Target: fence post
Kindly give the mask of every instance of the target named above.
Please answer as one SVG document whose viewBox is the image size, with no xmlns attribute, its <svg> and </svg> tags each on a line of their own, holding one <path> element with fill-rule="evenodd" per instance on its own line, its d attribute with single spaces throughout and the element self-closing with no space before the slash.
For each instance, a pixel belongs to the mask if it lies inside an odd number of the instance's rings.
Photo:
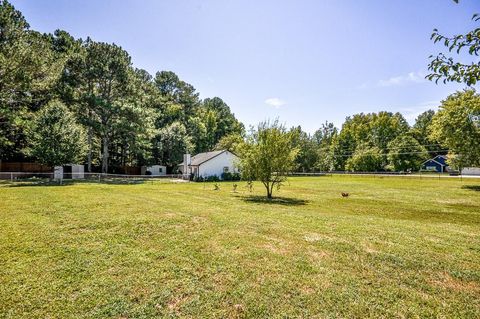
<svg viewBox="0 0 480 319">
<path fill-rule="evenodd" d="M 10 173 L 11 177 L 10 179 L 12 183 L 13 181 L 13 173 Z"/>
</svg>

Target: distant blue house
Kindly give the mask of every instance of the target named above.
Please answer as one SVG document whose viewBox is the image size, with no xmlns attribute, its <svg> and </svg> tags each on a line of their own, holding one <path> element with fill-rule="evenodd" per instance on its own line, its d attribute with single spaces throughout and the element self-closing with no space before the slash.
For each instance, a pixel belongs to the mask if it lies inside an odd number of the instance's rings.
<svg viewBox="0 0 480 319">
<path fill-rule="evenodd" d="M 422 164 L 422 169 L 424 170 L 438 172 L 447 172 L 449 167 L 446 161 L 447 161 L 447 157 L 444 155 L 438 155 L 433 158 L 426 161 Z"/>
</svg>

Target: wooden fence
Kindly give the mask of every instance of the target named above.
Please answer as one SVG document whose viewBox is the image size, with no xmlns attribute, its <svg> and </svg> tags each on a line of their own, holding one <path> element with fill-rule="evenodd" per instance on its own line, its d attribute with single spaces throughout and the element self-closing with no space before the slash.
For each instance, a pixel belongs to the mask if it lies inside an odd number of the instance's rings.
<svg viewBox="0 0 480 319">
<path fill-rule="evenodd" d="M 6 162 L 0 161 L 0 172 L 21 172 L 44 173 L 49 173 L 53 171 L 53 168 L 48 166 L 37 163 L 25 162 Z"/>
<path fill-rule="evenodd" d="M 18 172 L 41 173 L 53 173 L 53 167 L 51 167 L 37 163 L 29 162 L 6 162 L 0 161 L 0 172 Z M 119 174 L 136 175 L 141 175 L 141 167 L 129 166 L 122 166 L 118 167 L 111 167 L 108 171 Z M 93 172 L 100 172 L 101 168 L 99 167 L 93 167 Z"/>
</svg>

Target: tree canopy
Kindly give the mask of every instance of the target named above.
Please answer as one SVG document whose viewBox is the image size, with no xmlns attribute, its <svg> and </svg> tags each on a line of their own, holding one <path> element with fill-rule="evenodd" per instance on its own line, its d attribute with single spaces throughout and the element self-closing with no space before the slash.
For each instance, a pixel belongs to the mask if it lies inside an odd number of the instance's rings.
<svg viewBox="0 0 480 319">
<path fill-rule="evenodd" d="M 389 168 L 394 171 L 416 171 L 420 169 L 422 162 L 426 160 L 429 156 L 426 148 L 419 143 L 415 138 L 408 134 L 398 136 L 388 144 L 389 149 L 388 158 Z"/>
<path fill-rule="evenodd" d="M 449 162 L 455 167 L 460 168 L 470 166 L 480 166 L 480 130 L 477 125 L 471 119 L 471 115 L 480 115 L 480 95 L 473 90 L 466 90 L 452 94 L 443 101 L 438 112 L 433 118 L 431 132 L 431 137 L 439 141 L 445 147 L 449 149 Z"/>
<path fill-rule="evenodd" d="M 167 164 L 169 170 L 175 169 L 181 154 L 188 151 L 201 152 L 212 150 L 224 136 L 233 134 L 244 135 L 244 126 L 236 118 L 225 101 L 218 97 L 201 99 L 194 86 L 182 80 L 173 71 L 157 71 L 154 77 L 146 71 L 133 67 L 129 53 L 120 46 L 112 43 L 98 42 L 90 38 L 77 40 L 64 30 L 57 30 L 52 34 L 44 34 L 31 30 L 23 15 L 7 1 L 2 0 L 0 7 L 0 160 L 22 161 L 27 160 L 39 160 L 34 154 L 26 151 L 31 143 L 27 130 L 31 125 L 36 113 L 53 100 L 58 100 L 73 114 L 75 120 L 87 133 L 87 152 L 82 161 L 87 163 L 87 171 L 120 172 L 123 167 L 150 164 Z M 175 150 L 167 150 L 166 145 L 173 145 Z"/>
<path fill-rule="evenodd" d="M 78 163 L 82 158 L 86 151 L 85 134 L 83 128 L 77 123 L 74 115 L 62 102 L 54 100 L 50 102 L 35 114 L 35 117 L 29 130 L 29 134 L 30 146 L 26 151 L 31 153 L 31 155 L 36 157 L 41 163 L 51 166 L 62 165 L 72 163 Z"/>
<path fill-rule="evenodd" d="M 382 152 L 380 148 L 375 146 L 370 146 L 367 144 L 359 144 L 356 149 L 352 156 L 347 159 L 345 167 L 345 170 L 349 171 L 372 172 L 382 170 L 383 166 Z"/>
</svg>

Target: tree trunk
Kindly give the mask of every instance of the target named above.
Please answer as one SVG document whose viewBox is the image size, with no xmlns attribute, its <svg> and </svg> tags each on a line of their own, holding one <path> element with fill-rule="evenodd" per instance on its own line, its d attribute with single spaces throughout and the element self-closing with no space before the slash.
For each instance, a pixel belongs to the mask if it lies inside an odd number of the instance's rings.
<svg viewBox="0 0 480 319">
<path fill-rule="evenodd" d="M 270 186 L 270 183 L 268 183 L 265 185 L 267 189 L 267 198 L 270 199 L 272 198 L 272 190 Z"/>
<path fill-rule="evenodd" d="M 269 197 L 267 198 L 271 198 L 269 199 L 273 198 L 273 189 L 275 184 L 273 181 L 272 183 L 269 190 Z"/>
<path fill-rule="evenodd" d="M 104 136 L 102 139 L 103 144 L 102 163 L 102 173 L 106 173 L 108 172 L 108 168 L 109 150 L 109 140 L 107 136 Z"/>
<path fill-rule="evenodd" d="M 270 183 L 265 181 L 262 181 L 262 182 L 265 187 L 267 191 L 267 198 L 271 199 L 272 198 L 272 194 L 270 190 Z"/>
<path fill-rule="evenodd" d="M 88 129 L 88 134 L 87 138 L 88 148 L 87 166 L 87 170 L 90 174 L 91 173 L 92 155 L 93 139 L 92 135 L 93 135 L 92 129 L 90 126 Z"/>
</svg>

